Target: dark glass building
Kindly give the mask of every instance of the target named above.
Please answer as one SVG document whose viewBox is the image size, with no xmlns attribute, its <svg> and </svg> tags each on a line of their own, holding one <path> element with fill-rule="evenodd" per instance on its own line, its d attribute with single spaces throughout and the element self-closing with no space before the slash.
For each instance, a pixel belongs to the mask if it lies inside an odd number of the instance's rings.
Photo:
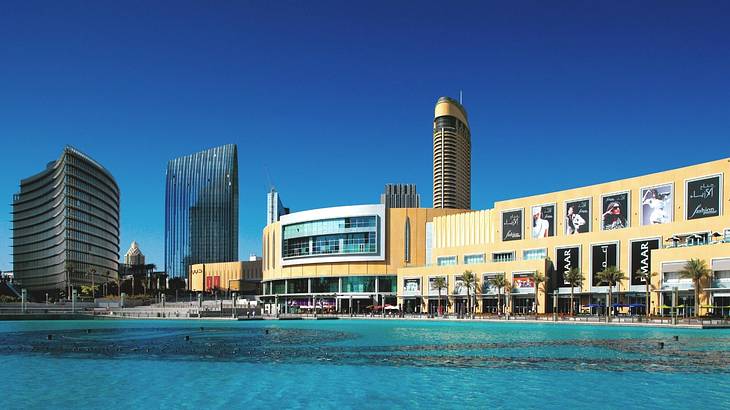
<svg viewBox="0 0 730 410">
<path fill-rule="evenodd" d="M 110 172 L 88 156 L 71 147 L 66 147 L 58 160 L 50 162 L 45 171 L 20 181 L 20 192 L 14 195 L 12 215 L 13 225 L 13 266 L 16 280 L 24 287 L 32 291 L 59 289 L 86 284 L 99 284 L 117 280 L 119 247 L 119 215 L 120 195 L 118 186 Z"/>
<path fill-rule="evenodd" d="M 169 276 L 187 278 L 189 266 L 193 264 L 238 261 L 238 171 L 237 146 L 232 143 L 168 161 L 166 176 L 165 223 L 165 270 Z"/>
</svg>

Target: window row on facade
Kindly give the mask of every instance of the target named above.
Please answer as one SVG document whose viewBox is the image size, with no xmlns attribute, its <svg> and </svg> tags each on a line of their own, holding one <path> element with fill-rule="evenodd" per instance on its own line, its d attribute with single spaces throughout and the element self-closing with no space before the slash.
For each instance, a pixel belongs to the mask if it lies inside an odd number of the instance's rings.
<svg viewBox="0 0 730 410">
<path fill-rule="evenodd" d="M 332 293 L 396 293 L 397 289 L 397 277 L 394 275 L 386 276 L 352 276 L 334 277 L 302 278 L 279 280 L 264 282 L 263 291 L 264 295 L 303 294 Z"/>
</svg>

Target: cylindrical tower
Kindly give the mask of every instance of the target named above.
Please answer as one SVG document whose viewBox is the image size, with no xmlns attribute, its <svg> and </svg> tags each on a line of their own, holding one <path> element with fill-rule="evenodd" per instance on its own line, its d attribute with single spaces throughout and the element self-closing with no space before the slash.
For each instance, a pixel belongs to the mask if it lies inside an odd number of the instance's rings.
<svg viewBox="0 0 730 410">
<path fill-rule="evenodd" d="M 470 131 L 466 111 L 460 103 L 449 97 L 440 97 L 436 103 L 433 130 L 433 208 L 471 209 L 471 195 L 470 190 L 471 178 L 470 174 L 471 148 Z"/>
</svg>

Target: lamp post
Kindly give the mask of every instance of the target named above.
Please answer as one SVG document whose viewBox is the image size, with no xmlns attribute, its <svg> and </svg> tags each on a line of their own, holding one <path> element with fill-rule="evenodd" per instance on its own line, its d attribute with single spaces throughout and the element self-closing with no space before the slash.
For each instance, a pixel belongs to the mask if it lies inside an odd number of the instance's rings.
<svg viewBox="0 0 730 410">
<path fill-rule="evenodd" d="M 92 302 L 94 301 L 95 297 L 95 283 L 94 278 L 96 271 L 96 270 L 92 268 L 89 272 L 91 276 L 92 287 L 91 288 L 92 298 Z"/>
</svg>

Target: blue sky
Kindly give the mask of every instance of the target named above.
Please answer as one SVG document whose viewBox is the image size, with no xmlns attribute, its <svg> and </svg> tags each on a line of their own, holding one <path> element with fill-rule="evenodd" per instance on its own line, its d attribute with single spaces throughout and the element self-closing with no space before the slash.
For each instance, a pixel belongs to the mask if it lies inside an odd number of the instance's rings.
<svg viewBox="0 0 730 410">
<path fill-rule="evenodd" d="M 337 205 L 377 202 L 385 182 L 416 182 L 425 207 L 431 204 L 431 130 L 434 101 L 441 95 L 457 96 L 462 89 L 472 128 L 472 207 L 489 208 L 494 201 L 627 177 L 729 156 L 730 108 L 730 3 L 693 1 L 591 2 L 506 1 L 502 2 L 345 2 L 149 1 L 41 2 L 5 2 L 0 13 L 0 214 L 0 270 L 10 269 L 10 205 L 20 179 L 41 171 L 47 162 L 57 158 L 65 144 L 72 144 L 104 164 L 116 176 L 122 192 L 122 254 L 135 239 L 152 262 L 163 265 L 164 173 L 166 160 L 227 142 L 239 144 L 241 209 L 240 258 L 260 250 L 260 235 L 265 219 L 265 194 L 270 183 L 276 186 L 286 205 L 295 210 Z"/>
</svg>

